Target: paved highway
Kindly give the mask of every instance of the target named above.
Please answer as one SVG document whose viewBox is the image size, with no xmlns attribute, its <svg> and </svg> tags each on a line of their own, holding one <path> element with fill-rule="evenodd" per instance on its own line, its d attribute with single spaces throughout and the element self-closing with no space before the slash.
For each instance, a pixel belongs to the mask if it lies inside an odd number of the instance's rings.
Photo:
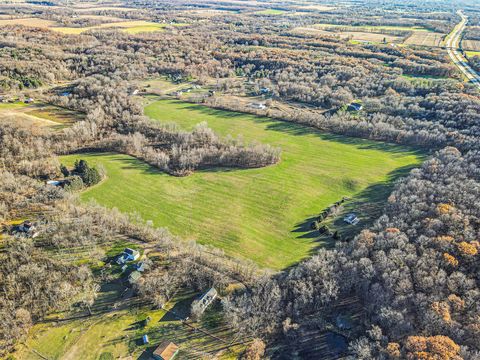
<svg viewBox="0 0 480 360">
<path fill-rule="evenodd" d="M 448 36 L 446 42 L 446 46 L 448 53 L 450 57 L 454 63 L 462 72 L 466 76 L 468 80 L 474 84 L 480 89 L 480 75 L 471 68 L 467 60 L 464 56 L 460 51 L 460 42 L 461 36 L 463 32 L 468 21 L 468 18 L 459 10 L 458 13 L 462 19 L 461 21 Z"/>
</svg>

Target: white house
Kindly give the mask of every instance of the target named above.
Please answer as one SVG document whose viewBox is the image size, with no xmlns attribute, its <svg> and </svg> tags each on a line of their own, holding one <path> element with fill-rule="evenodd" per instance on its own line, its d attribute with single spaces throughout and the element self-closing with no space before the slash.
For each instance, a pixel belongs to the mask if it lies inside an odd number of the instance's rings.
<svg viewBox="0 0 480 360">
<path fill-rule="evenodd" d="M 266 105 L 263 103 L 250 103 L 249 106 L 254 109 L 258 109 L 262 110 L 266 109 Z"/>
<path fill-rule="evenodd" d="M 125 262 L 135 261 L 140 258 L 140 253 L 136 250 L 130 248 L 126 248 L 117 260 L 117 264 L 121 265 L 122 264 L 127 263 Z"/>
<path fill-rule="evenodd" d="M 359 219 L 354 213 L 350 213 L 345 216 L 343 220 L 347 223 L 353 225 L 357 225 L 359 221 Z"/>
</svg>

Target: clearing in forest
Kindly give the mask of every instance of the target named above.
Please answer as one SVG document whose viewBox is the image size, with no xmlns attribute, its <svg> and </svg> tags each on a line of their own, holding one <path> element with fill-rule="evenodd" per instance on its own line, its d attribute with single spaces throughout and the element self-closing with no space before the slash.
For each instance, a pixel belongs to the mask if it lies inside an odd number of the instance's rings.
<svg viewBox="0 0 480 360">
<path fill-rule="evenodd" d="M 264 10 L 263 10 L 255 12 L 256 15 L 281 15 L 285 13 L 285 11 L 284 10 L 274 9 L 266 9 Z"/>
<path fill-rule="evenodd" d="M 329 244 L 310 229 L 311 220 L 329 205 L 345 196 L 351 197 L 363 221 L 355 230 L 365 225 L 369 216 L 376 216 L 383 205 L 393 179 L 421 160 L 419 154 L 404 147 L 323 133 L 292 123 L 240 113 L 218 110 L 174 100 L 160 100 L 146 106 L 145 113 L 156 121 L 175 122 L 186 130 L 205 120 L 218 134 L 236 136 L 241 135 L 247 142 L 256 141 L 282 147 L 282 161 L 278 164 L 260 169 L 214 169 L 199 171 L 190 176 L 178 178 L 165 174 L 134 158 L 119 154 L 80 154 L 63 157 L 62 162 L 72 164 L 77 159 L 82 158 L 93 164 L 100 163 L 105 167 L 108 179 L 81 194 L 84 200 L 96 199 L 99 203 L 126 212 L 137 212 L 146 220 L 152 220 L 155 226 L 165 226 L 175 234 L 223 249 L 230 255 L 250 259 L 262 266 L 278 269 L 286 267 L 309 255 L 315 248 Z M 371 204 L 361 210 L 361 204 Z"/>
<path fill-rule="evenodd" d="M 14 103 L 0 103 L 0 114 L 3 119 L 13 119 L 13 121 L 20 122 L 25 125 L 31 125 L 43 127 L 47 127 L 58 130 L 70 125 L 79 120 L 83 119 L 83 114 L 78 112 L 47 104 L 42 103 L 26 104 L 22 102 L 16 102 Z"/>
</svg>

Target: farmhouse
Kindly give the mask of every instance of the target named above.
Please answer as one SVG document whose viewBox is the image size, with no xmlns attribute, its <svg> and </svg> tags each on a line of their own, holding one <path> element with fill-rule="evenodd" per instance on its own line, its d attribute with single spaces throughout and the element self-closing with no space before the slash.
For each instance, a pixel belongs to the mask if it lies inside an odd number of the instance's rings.
<svg viewBox="0 0 480 360">
<path fill-rule="evenodd" d="M 250 103 L 249 106 L 254 109 L 259 109 L 261 110 L 266 109 L 266 105 L 263 103 Z"/>
<path fill-rule="evenodd" d="M 343 220 L 347 223 L 353 225 L 357 225 L 359 221 L 359 219 L 354 213 L 350 213 L 345 216 Z"/>
<path fill-rule="evenodd" d="M 363 105 L 360 103 L 356 102 L 352 102 L 352 103 L 348 105 L 347 110 L 348 111 L 359 111 L 363 109 Z"/>
<path fill-rule="evenodd" d="M 13 234 L 19 236 L 25 237 L 34 238 L 38 235 L 38 231 L 37 233 L 36 228 L 32 222 L 27 220 L 21 224 L 13 228 Z"/>
<path fill-rule="evenodd" d="M 156 348 L 152 355 L 154 359 L 159 360 L 170 360 L 175 358 L 175 357 L 178 353 L 179 349 L 177 345 L 172 342 L 166 341 L 164 341 Z"/>
<path fill-rule="evenodd" d="M 202 295 L 199 299 L 192 304 L 192 312 L 199 314 L 203 313 L 210 304 L 214 301 L 218 294 L 215 288 L 210 288 L 207 292 Z"/>
<path fill-rule="evenodd" d="M 126 262 L 133 261 L 137 260 L 140 256 L 140 253 L 136 250 L 130 248 L 126 248 L 117 260 L 117 264 L 119 264 L 120 265 L 125 263 Z"/>
</svg>

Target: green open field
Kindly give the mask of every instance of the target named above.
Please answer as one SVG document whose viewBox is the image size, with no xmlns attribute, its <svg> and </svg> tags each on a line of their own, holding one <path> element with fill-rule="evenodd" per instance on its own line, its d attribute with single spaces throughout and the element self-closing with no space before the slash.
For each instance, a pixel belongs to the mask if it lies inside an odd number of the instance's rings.
<svg viewBox="0 0 480 360">
<path fill-rule="evenodd" d="M 365 213 L 358 213 L 364 223 L 380 209 L 390 189 L 391 181 L 413 165 L 418 164 L 421 157 L 417 152 L 398 146 L 326 134 L 291 123 L 239 113 L 217 110 L 173 100 L 154 101 L 145 108 L 146 114 L 157 121 L 174 122 L 187 129 L 204 120 L 219 134 L 243 135 L 244 140 L 273 144 L 282 148 L 282 161 L 278 164 L 265 168 L 243 170 L 231 169 L 216 169 L 200 171 L 188 177 L 178 178 L 160 172 L 140 161 L 129 156 L 118 154 L 87 154 L 66 156 L 60 160 L 71 165 L 77 158 L 83 158 L 94 164 L 101 163 L 106 168 L 108 179 L 99 185 L 87 190 L 81 195 L 84 200 L 95 199 L 100 203 L 109 207 L 116 207 L 125 212 L 137 212 L 146 220 L 152 220 L 155 226 L 166 226 L 175 234 L 224 249 L 228 254 L 251 259 L 260 265 L 277 269 L 286 267 L 309 255 L 316 248 L 327 244 L 309 229 L 310 218 L 344 196 L 352 197 L 351 204 L 358 204 L 358 212 L 363 204 L 371 202 L 376 206 L 369 206 Z"/>
<path fill-rule="evenodd" d="M 285 13 L 285 11 L 284 10 L 274 9 L 267 9 L 263 10 L 255 12 L 255 14 L 260 15 L 281 15 Z"/>
<path fill-rule="evenodd" d="M 465 51 L 465 54 L 468 58 L 476 56 L 480 56 L 480 51 Z"/>
</svg>

